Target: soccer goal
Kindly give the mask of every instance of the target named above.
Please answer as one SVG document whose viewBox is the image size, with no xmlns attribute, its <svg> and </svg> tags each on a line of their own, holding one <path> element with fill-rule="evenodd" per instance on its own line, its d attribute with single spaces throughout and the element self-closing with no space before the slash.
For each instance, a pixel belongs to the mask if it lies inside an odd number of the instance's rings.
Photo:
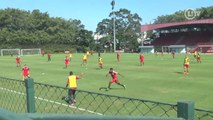
<svg viewBox="0 0 213 120">
<path fill-rule="evenodd" d="M 20 53 L 20 49 L 1 49 L 1 56 L 11 56 L 16 55 L 17 56 L 18 55 L 19 57 Z"/>
<path fill-rule="evenodd" d="M 36 48 L 32 49 L 21 49 L 21 55 L 41 55 L 41 49 L 39 48 Z"/>
</svg>

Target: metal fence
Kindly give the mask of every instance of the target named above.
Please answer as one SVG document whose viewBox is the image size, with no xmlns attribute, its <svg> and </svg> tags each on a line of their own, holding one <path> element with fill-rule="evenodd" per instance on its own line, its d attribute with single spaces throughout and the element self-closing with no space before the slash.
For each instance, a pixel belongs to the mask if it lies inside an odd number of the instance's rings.
<svg viewBox="0 0 213 120">
<path fill-rule="evenodd" d="M 198 120 L 213 120 L 213 111 L 201 109 L 195 109 L 195 119 Z"/>
<path fill-rule="evenodd" d="M 158 102 L 147 100 L 131 98 L 123 97 L 92 92 L 81 90 L 77 90 L 76 95 L 76 99 L 77 101 L 75 105 L 70 105 L 65 102 L 62 98 L 63 96 L 67 96 L 68 92 L 67 88 L 45 84 L 35 82 L 33 86 L 34 90 L 30 95 L 33 95 L 34 102 L 31 101 L 29 105 L 34 106 L 37 113 L 48 113 L 71 114 L 81 114 L 106 115 L 121 116 L 125 115 L 130 116 L 145 116 L 166 117 L 170 117 L 174 118 L 177 117 L 178 108 L 178 104 L 173 104 Z M 26 94 L 26 85 L 24 81 L 17 80 L 0 77 L 0 107 L 18 113 L 29 112 L 27 104 L 30 100 L 25 98 L 30 94 Z M 213 111 L 204 110 L 200 109 L 192 109 L 195 114 L 195 120 L 209 120 L 213 119 Z"/>
</svg>

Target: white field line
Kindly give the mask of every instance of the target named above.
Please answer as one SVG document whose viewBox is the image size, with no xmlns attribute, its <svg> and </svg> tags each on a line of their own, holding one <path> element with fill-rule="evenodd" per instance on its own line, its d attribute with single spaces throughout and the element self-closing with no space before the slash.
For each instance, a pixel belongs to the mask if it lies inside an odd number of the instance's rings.
<svg viewBox="0 0 213 120">
<path fill-rule="evenodd" d="M 51 100 L 50 100 L 43 98 L 34 96 L 36 97 L 34 98 L 39 100 L 48 102 L 60 105 L 71 108 L 81 110 L 79 111 L 84 111 L 90 113 L 98 115 L 104 115 L 101 113 L 95 112 L 93 111 L 78 107 L 69 105 L 62 103 Z M 10 92 L 21 95 L 27 95 L 25 93 L 19 92 L 12 90 L 6 88 L 0 87 L 0 90 L 4 90 Z"/>
</svg>

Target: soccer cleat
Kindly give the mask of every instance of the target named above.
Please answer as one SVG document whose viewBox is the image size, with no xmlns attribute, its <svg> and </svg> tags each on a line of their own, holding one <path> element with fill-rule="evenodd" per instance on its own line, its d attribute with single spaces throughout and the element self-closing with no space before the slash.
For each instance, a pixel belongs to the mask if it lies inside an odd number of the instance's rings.
<svg viewBox="0 0 213 120">
<path fill-rule="evenodd" d="M 124 89 L 126 89 L 126 85 L 123 85 Z"/>
</svg>

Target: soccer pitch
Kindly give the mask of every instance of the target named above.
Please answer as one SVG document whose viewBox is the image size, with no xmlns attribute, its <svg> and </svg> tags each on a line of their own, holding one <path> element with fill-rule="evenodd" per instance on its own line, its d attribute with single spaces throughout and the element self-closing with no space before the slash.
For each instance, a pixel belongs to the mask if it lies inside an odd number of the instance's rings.
<svg viewBox="0 0 213 120">
<path fill-rule="evenodd" d="M 65 68 L 64 61 L 66 54 L 52 54 L 52 61 L 48 62 L 46 54 L 44 57 L 40 56 L 21 56 L 21 61 L 22 67 L 25 63 L 29 66 L 30 70 L 30 76 L 37 82 L 45 83 L 64 87 L 66 84 L 67 78 L 69 74 L 69 71 L 73 71 L 77 75 L 83 74 L 82 79 L 78 80 L 78 89 L 86 90 L 96 92 L 121 96 L 146 99 L 156 101 L 164 102 L 175 103 L 179 100 L 191 100 L 195 102 L 195 107 L 213 110 L 213 104 L 212 106 L 213 97 L 212 93 L 213 79 L 212 81 L 213 76 L 212 72 L 213 64 L 213 55 L 201 55 L 201 59 L 202 63 L 198 64 L 195 59 L 194 61 L 193 55 L 189 55 L 190 59 L 191 59 L 189 73 L 186 77 L 183 74 L 183 60 L 185 56 L 184 54 L 176 54 L 175 59 L 173 59 L 171 54 L 166 54 L 162 57 L 161 55 L 156 56 L 153 54 L 145 54 L 145 65 L 140 67 L 139 62 L 139 54 L 133 53 L 121 53 L 120 63 L 116 58 L 116 54 L 112 53 L 101 54 L 103 61 L 103 69 L 99 69 L 98 64 L 98 54 L 89 57 L 87 67 L 81 66 L 83 54 L 74 54 L 71 62 L 67 69 Z M 0 76 L 3 77 L 18 79 L 22 80 L 21 71 L 21 67 L 16 67 L 15 60 L 16 56 L 10 57 L 12 56 L 0 56 Z M 121 83 L 125 84 L 127 88 L 123 89 L 122 87 L 112 83 L 112 89 L 108 91 L 103 90 L 99 90 L 100 87 L 107 87 L 110 79 L 111 81 L 111 76 L 105 77 L 111 67 L 116 71 L 120 73 L 124 77 L 120 76 L 118 78 Z"/>
</svg>

